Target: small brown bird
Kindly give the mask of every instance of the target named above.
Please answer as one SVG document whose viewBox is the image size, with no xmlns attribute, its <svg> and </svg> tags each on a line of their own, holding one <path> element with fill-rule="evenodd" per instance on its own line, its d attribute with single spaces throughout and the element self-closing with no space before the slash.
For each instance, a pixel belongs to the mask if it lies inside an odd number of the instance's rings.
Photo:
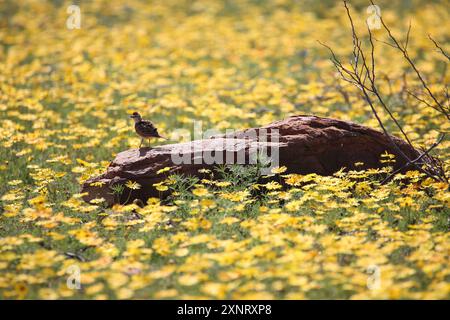
<svg viewBox="0 0 450 320">
<path fill-rule="evenodd" d="M 139 148 L 142 146 L 144 139 L 157 138 L 167 139 L 164 137 L 160 136 L 158 132 L 156 127 L 153 124 L 153 123 L 147 120 L 143 120 L 141 116 L 138 112 L 134 112 L 130 117 L 134 120 L 135 124 L 135 130 L 137 134 L 141 137 L 141 145 L 140 143 Z"/>
</svg>

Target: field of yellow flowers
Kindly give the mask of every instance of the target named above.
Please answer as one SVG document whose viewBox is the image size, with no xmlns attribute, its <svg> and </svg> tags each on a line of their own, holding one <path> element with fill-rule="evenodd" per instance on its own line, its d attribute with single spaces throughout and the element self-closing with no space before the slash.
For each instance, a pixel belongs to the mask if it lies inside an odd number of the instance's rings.
<svg viewBox="0 0 450 320">
<path fill-rule="evenodd" d="M 368 105 L 360 99 L 357 89 L 340 80 L 329 59 L 329 53 L 317 40 L 331 46 L 342 58 L 350 55 L 352 47 L 347 17 L 340 1 L 241 0 L 79 1 L 80 26 L 71 29 L 68 24 L 70 2 L 59 0 L 1 0 L 0 11 L 0 299 L 316 299 L 450 299 L 450 195 L 447 184 L 427 179 L 413 170 L 381 186 L 375 170 L 339 172 L 332 177 L 285 175 L 282 167 L 273 171 L 277 181 L 257 186 L 257 175 L 252 168 L 233 167 L 225 175 L 201 181 L 184 177 L 171 177 L 166 185 L 175 192 L 168 200 L 150 199 L 143 209 L 133 204 L 108 208 L 98 199 L 90 203 L 82 202 L 79 185 L 90 176 L 103 172 L 116 153 L 140 145 L 127 114 L 136 110 L 159 125 L 159 132 L 172 142 L 181 142 L 172 132 L 180 127 L 191 131 L 193 122 L 202 120 L 205 127 L 221 130 L 254 127 L 297 114 L 311 114 L 353 121 L 379 129 Z M 378 3 L 383 17 L 397 37 L 403 40 L 411 20 L 412 27 L 408 46 L 415 63 L 437 93 L 450 79 L 444 58 L 427 37 L 428 33 L 449 51 L 450 14 L 447 1 L 382 1 Z M 419 83 L 399 52 L 382 42 L 388 40 L 384 30 L 374 30 L 379 83 L 387 100 L 416 146 L 429 147 L 441 133 L 450 131 L 449 120 L 406 92 L 419 90 Z M 356 27 L 366 35 L 367 1 L 349 1 Z M 434 151 L 449 169 L 450 142 L 446 138 Z M 385 113 L 380 113 L 389 130 L 399 136 Z M 124 190 L 141 187 L 130 180 Z M 255 197 L 254 188 L 265 191 Z"/>
</svg>

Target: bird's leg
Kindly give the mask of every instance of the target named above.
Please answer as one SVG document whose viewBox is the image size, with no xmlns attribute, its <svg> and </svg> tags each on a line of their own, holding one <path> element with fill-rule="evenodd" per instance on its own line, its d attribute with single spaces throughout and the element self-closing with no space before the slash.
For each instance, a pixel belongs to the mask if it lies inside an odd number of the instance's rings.
<svg viewBox="0 0 450 320">
<path fill-rule="evenodd" d="M 150 137 L 148 140 L 148 147 L 151 148 L 150 141 Z"/>
<path fill-rule="evenodd" d="M 144 141 L 144 138 L 141 138 L 141 142 L 139 146 L 140 149 Z"/>
</svg>

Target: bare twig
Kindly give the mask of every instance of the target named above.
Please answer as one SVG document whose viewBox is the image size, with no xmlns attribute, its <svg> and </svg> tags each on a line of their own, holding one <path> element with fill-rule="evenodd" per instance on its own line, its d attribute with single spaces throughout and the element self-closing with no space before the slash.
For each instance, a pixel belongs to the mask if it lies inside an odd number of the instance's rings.
<svg viewBox="0 0 450 320">
<path fill-rule="evenodd" d="M 440 45 L 430 36 L 432 35 L 428 35 L 428 38 L 433 42 L 435 46 L 440 52 L 440 53 L 450 61 L 450 55 L 444 51 Z"/>
<path fill-rule="evenodd" d="M 412 25 L 410 20 L 409 25 L 406 37 L 404 48 L 404 50 L 407 50 L 408 45 L 410 36 L 411 27 Z"/>
<path fill-rule="evenodd" d="M 426 156 L 428 156 L 430 152 L 442 142 L 446 134 L 442 134 L 440 138 L 431 146 L 418 157 L 394 171 L 380 183 L 384 184 L 388 182 L 398 173 L 402 171 L 412 164 L 414 164 L 420 161 Z M 439 180 L 437 176 L 433 178 Z"/>
<path fill-rule="evenodd" d="M 349 9 L 347 5 L 347 0 L 343 2 L 351 26 L 353 49 L 349 67 L 343 65 L 334 52 L 333 49 L 319 41 L 319 43 L 329 50 L 331 56 L 331 60 L 342 79 L 356 86 L 360 91 L 363 99 L 370 106 L 371 110 L 383 132 L 396 152 L 405 160 L 405 165 L 393 172 L 385 181 L 390 180 L 392 175 L 402 171 L 406 168 L 413 167 L 423 173 L 427 176 L 440 181 L 448 181 L 441 167 L 436 165 L 437 162 L 429 154 L 438 144 L 442 142 L 443 136 L 427 150 L 421 153 L 414 159 L 410 159 L 394 140 L 387 130 L 379 114 L 372 97 L 373 97 L 389 116 L 395 124 L 402 134 L 404 138 L 411 148 L 415 149 L 411 141 L 399 122 L 391 111 L 390 108 L 384 100 L 376 84 L 376 72 L 374 39 L 368 25 L 368 29 L 370 48 L 370 57 L 367 57 L 362 47 L 362 42 L 359 38 Z M 435 100 L 433 106 L 440 111 L 440 107 L 442 106 L 432 93 L 422 76 L 409 57 L 407 49 L 411 28 L 410 23 L 405 43 L 403 46 L 398 42 L 384 22 L 380 17 L 381 22 L 389 35 L 394 44 L 388 44 L 402 52 L 419 78 L 423 87 L 427 90 L 429 95 Z M 429 105 L 431 104 L 422 99 L 425 104 Z"/>
<path fill-rule="evenodd" d="M 434 109 L 440 112 L 450 121 L 450 110 L 443 105 L 437 98 L 435 94 L 430 89 L 422 74 L 418 69 L 415 64 L 410 57 L 407 48 L 407 44 L 409 40 L 410 28 L 409 28 L 406 42 L 404 46 L 401 45 L 397 39 L 393 34 L 381 16 L 379 16 L 380 21 L 382 25 L 388 34 L 393 44 L 388 44 L 392 47 L 400 51 L 405 59 L 409 64 L 416 74 L 424 89 L 427 93 L 430 98 L 434 101 L 435 107 Z M 370 0 L 371 4 L 374 5 L 373 0 Z M 444 53 L 445 57 L 447 55 Z"/>
<path fill-rule="evenodd" d="M 416 94 L 409 90 L 407 90 L 407 93 L 414 98 L 420 102 L 424 103 L 426 105 L 431 108 L 436 109 L 436 107 L 428 102 L 424 99 L 416 95 Z"/>
</svg>

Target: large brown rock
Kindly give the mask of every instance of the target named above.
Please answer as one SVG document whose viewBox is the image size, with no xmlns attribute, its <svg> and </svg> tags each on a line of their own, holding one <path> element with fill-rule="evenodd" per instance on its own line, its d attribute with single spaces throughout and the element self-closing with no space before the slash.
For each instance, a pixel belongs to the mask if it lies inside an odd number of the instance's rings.
<svg viewBox="0 0 450 320">
<path fill-rule="evenodd" d="M 278 151 L 279 163 L 273 161 L 272 166 L 286 166 L 289 173 L 330 175 L 344 167 L 348 169 L 355 169 L 355 163 L 362 162 L 358 169 L 381 168 L 380 155 L 386 151 L 396 156 L 395 168 L 402 166 L 407 162 L 392 145 L 386 135 L 373 129 L 350 122 L 312 116 L 294 116 L 287 119 L 275 122 L 263 127 L 250 129 L 216 137 L 184 143 L 166 145 L 150 148 L 132 149 L 119 153 L 104 174 L 90 179 L 83 184 L 82 191 L 88 194 L 83 198 L 87 201 L 96 198 L 105 198 L 110 205 L 117 201 L 112 194 L 110 187 L 116 184 L 123 184 L 129 180 L 138 182 L 142 187 L 128 195 L 129 189 L 124 192 L 121 202 L 138 198 L 144 201 L 150 197 L 166 196 L 154 188 L 153 184 L 159 182 L 171 174 L 177 173 L 202 177 L 198 170 L 202 168 L 214 169 L 220 163 L 238 163 L 249 164 L 256 154 L 262 150 L 269 150 L 268 155 L 275 157 Z M 418 152 L 402 140 L 391 136 L 399 148 L 411 159 L 418 156 Z M 171 166 L 169 171 L 157 174 L 158 170 Z M 103 182 L 102 186 L 94 186 L 93 182 Z"/>
</svg>

